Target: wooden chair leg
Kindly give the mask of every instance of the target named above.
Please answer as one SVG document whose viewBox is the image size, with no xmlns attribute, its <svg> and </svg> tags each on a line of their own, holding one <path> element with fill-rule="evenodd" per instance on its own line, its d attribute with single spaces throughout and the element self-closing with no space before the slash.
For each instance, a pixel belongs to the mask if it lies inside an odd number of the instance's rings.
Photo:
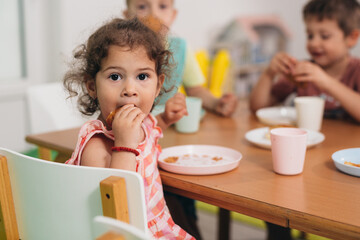
<svg viewBox="0 0 360 240">
<path fill-rule="evenodd" d="M 40 147 L 38 147 L 38 150 L 39 158 L 42 159 L 51 161 L 52 160 L 51 151 L 51 150 L 46 148 Z"/>
<path fill-rule="evenodd" d="M 59 152 L 59 153 L 54 160 L 55 162 L 64 163 L 68 160 L 71 156 L 66 155 L 68 154 L 63 154 Z"/>
<path fill-rule="evenodd" d="M 230 238 L 230 220 L 231 222 L 230 215 L 230 211 L 222 208 L 219 208 L 218 217 L 218 239 L 221 240 L 229 240 Z"/>
</svg>

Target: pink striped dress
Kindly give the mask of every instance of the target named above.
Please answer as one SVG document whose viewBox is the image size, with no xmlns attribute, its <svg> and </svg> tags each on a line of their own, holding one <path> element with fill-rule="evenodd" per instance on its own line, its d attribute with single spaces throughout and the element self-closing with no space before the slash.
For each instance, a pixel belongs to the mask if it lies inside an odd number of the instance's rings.
<svg viewBox="0 0 360 240">
<path fill-rule="evenodd" d="M 164 198 L 162 185 L 157 164 L 157 160 L 162 149 L 158 143 L 158 139 L 163 136 L 160 128 L 156 126 L 157 122 L 153 116 L 149 114 L 147 118 L 143 121 L 142 126 L 145 133 L 145 140 L 141 143 L 139 145 L 137 149 L 139 151 L 140 155 L 136 157 L 137 165 L 137 172 L 144 178 L 145 194 L 147 210 L 148 227 L 153 236 L 154 239 L 194 239 L 194 238 L 174 223 L 171 217 Z M 108 131 L 104 125 L 100 120 L 92 120 L 84 124 L 80 130 L 76 147 L 70 159 L 65 164 L 81 165 L 81 154 L 87 142 L 96 134 L 103 134 L 110 139 L 115 140 L 112 131 Z"/>
</svg>

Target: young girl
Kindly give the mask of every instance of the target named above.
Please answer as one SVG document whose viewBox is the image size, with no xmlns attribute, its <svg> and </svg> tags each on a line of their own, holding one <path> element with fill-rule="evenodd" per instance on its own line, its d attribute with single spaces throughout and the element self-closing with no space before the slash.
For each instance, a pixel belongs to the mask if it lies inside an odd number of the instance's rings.
<svg viewBox="0 0 360 240">
<path fill-rule="evenodd" d="M 153 107 L 155 98 L 163 91 L 162 86 L 169 69 L 169 61 L 171 54 L 166 48 L 164 39 L 137 19 L 127 20 L 115 19 L 100 28 L 90 36 L 86 45 L 82 45 L 73 55 L 79 64 L 74 65 L 74 69 L 66 74 L 64 78 L 64 84 L 72 96 L 77 95 L 76 90 L 83 89 L 79 96 L 79 108 L 82 113 L 91 115 L 100 110 L 98 120 L 93 120 L 84 124 L 80 131 L 77 146 L 71 158 L 65 163 L 76 165 L 117 168 L 134 171 L 140 174 L 144 180 L 147 209 L 148 227 L 154 238 L 161 239 L 194 239 L 173 222 L 164 199 L 162 185 L 157 165 L 157 159 L 161 151 L 158 140 L 162 135 L 162 131 L 157 125 L 157 120 L 149 113 Z M 167 126 L 175 122 L 186 113 L 184 98 L 177 96 L 170 101 L 166 108 L 167 115 L 163 115 L 160 120 Z M 113 116 L 113 121 L 106 121 L 110 113 L 117 110 Z"/>
</svg>

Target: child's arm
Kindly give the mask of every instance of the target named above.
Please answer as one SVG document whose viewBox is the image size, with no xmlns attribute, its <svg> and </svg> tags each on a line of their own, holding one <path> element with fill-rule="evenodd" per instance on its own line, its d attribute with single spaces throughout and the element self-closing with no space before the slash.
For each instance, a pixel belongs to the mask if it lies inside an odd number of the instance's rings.
<svg viewBox="0 0 360 240">
<path fill-rule="evenodd" d="M 340 82 L 334 79 L 332 83 L 329 82 L 325 89 L 326 93 L 327 92 L 341 103 L 342 107 L 357 121 L 360 122 L 360 93 L 356 92 Z"/>
<path fill-rule="evenodd" d="M 202 99 L 202 104 L 204 108 L 210 111 L 214 112 L 218 114 L 226 117 L 231 116 L 234 112 L 236 108 L 237 103 L 237 99 L 233 94 L 227 93 L 229 94 L 225 94 L 220 98 L 215 98 L 208 89 L 201 86 L 198 86 L 194 87 L 187 87 L 186 90 L 187 94 L 190 96 L 198 97 Z"/>
<path fill-rule="evenodd" d="M 135 154 L 128 152 L 111 152 L 111 148 L 114 144 L 114 142 L 102 134 L 98 134 L 91 138 L 86 145 L 81 156 L 81 165 L 86 166 L 106 168 L 110 168 L 110 167 L 135 171 L 136 165 Z M 111 166 L 113 157 L 115 162 L 115 158 L 126 159 L 126 166 Z"/>
<path fill-rule="evenodd" d="M 113 144 L 111 140 L 107 138 L 102 134 L 97 134 L 92 137 L 86 144 L 81 156 L 81 165 L 83 166 L 87 166 L 98 167 L 107 168 L 110 166 L 111 158 L 111 151 L 109 151 L 111 145 Z"/>
<path fill-rule="evenodd" d="M 164 130 L 174 123 L 181 119 L 183 116 L 189 114 L 187 113 L 185 97 L 184 95 L 180 93 L 176 93 L 173 97 L 168 100 L 165 105 L 165 111 L 162 113 L 156 116 L 158 122 L 158 126 L 163 130 Z"/>
<path fill-rule="evenodd" d="M 253 89 L 250 96 L 250 109 L 254 112 L 261 108 L 270 106 L 276 103 L 275 98 L 271 94 L 271 90 L 273 83 L 274 78 L 277 74 L 290 75 L 296 64 L 296 59 L 290 56 L 285 53 L 279 53 L 274 56 L 269 65 L 264 71 L 260 77 L 257 83 Z"/>
<path fill-rule="evenodd" d="M 272 89 L 274 75 L 270 73 L 268 69 L 266 69 L 261 75 L 257 83 L 252 90 L 252 91 L 250 95 L 250 107 L 251 111 L 255 112 L 259 109 L 261 108 L 270 106 L 275 104 L 275 102 L 276 102 L 274 98 L 271 94 L 271 87 Z"/>
<path fill-rule="evenodd" d="M 304 62 L 299 62 L 293 72 L 295 81 L 302 82 L 312 82 L 319 87 L 319 89 L 326 92 L 340 102 L 341 106 L 357 121 L 360 122 L 360 93 L 356 92 L 340 82 L 339 80 L 332 77 L 325 72 L 321 67 L 317 65 L 307 61 L 302 61 Z"/>
</svg>

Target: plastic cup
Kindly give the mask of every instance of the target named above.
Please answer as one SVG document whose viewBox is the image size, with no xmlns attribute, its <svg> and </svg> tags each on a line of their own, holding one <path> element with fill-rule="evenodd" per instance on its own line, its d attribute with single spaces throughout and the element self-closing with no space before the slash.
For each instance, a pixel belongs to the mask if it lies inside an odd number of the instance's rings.
<svg viewBox="0 0 360 240">
<path fill-rule="evenodd" d="M 270 131 L 271 146 L 273 167 L 274 172 L 284 175 L 294 175 L 302 173 L 305 159 L 306 149 L 307 131 L 297 128 L 275 128 Z"/>
<path fill-rule="evenodd" d="M 199 125 L 201 117 L 202 101 L 200 98 L 194 97 L 186 97 L 186 107 L 187 105 L 188 116 L 183 116 L 179 121 L 175 123 L 175 128 L 178 132 L 185 133 L 193 133 L 198 131 L 199 129 Z"/>
<path fill-rule="evenodd" d="M 324 110 L 325 100 L 319 97 L 306 96 L 302 96 L 304 97 L 296 97 L 294 101 L 297 115 L 297 125 L 299 128 L 303 128 L 316 131 L 320 131 L 322 123 Z"/>
</svg>

